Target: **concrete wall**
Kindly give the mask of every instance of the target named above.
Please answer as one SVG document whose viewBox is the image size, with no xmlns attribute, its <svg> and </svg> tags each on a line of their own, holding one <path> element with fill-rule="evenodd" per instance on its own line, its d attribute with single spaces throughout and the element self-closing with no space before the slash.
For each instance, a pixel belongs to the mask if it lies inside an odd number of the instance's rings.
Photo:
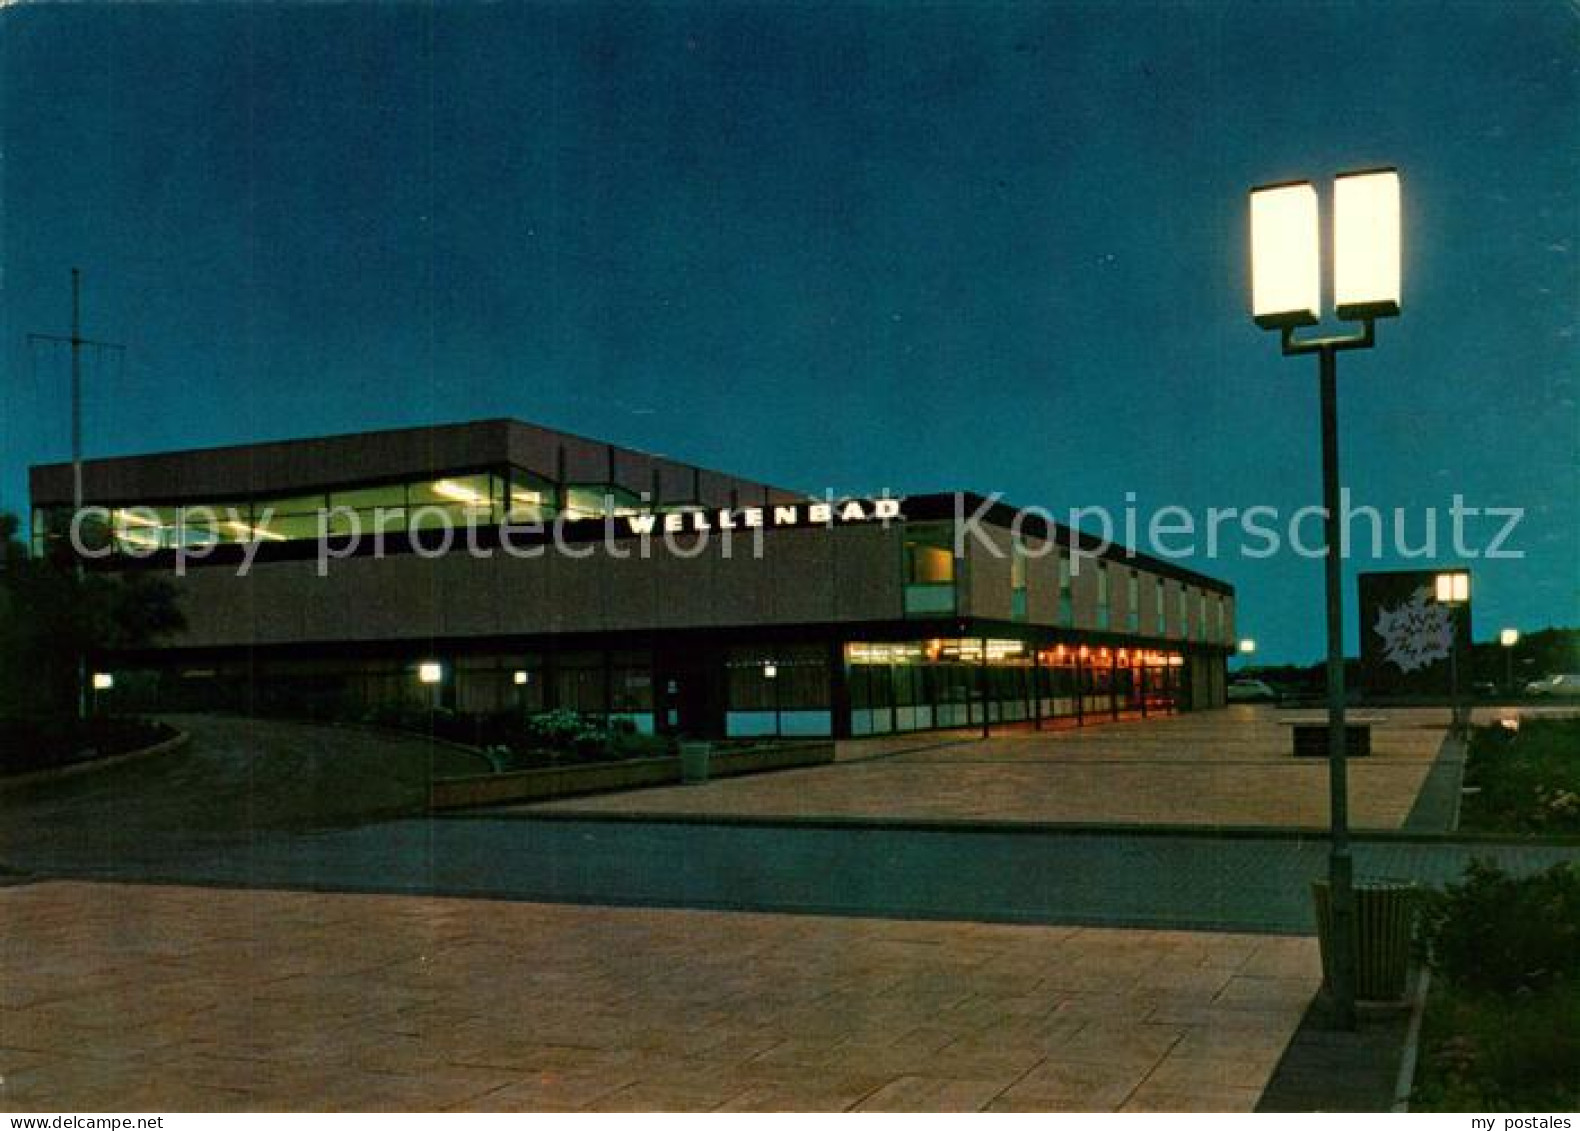
<svg viewBox="0 0 1580 1131">
<path fill-rule="evenodd" d="M 578 560 L 551 553 L 530 560 L 496 554 L 485 560 L 458 553 L 430 559 L 408 554 L 331 561 L 323 578 L 313 561 L 256 563 L 244 579 L 227 566 L 193 567 L 185 578 L 173 578 L 189 629 L 167 643 L 183 647 L 465 637 L 714 626 L 790 624 L 901 618 L 900 528 L 848 527 L 767 531 L 761 559 L 754 559 L 751 538 L 737 537 L 728 547 L 716 535 L 696 558 L 675 557 L 655 541 L 651 558 L 616 558 L 601 543 L 577 547 L 592 553 Z M 633 541 L 616 544 L 618 550 L 637 550 Z"/>
</svg>

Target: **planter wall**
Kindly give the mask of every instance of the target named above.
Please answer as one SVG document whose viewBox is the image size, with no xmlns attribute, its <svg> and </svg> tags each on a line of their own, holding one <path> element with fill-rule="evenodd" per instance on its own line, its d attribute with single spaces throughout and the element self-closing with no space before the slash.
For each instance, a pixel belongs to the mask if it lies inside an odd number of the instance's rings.
<svg viewBox="0 0 1580 1131">
<path fill-rule="evenodd" d="M 675 756 L 586 765 L 558 767 L 438 780 L 432 786 L 430 808 L 440 810 L 508 803 L 525 803 L 603 792 L 675 784 L 681 781 L 681 760 Z M 723 777 L 832 763 L 836 751 L 833 742 L 797 742 L 739 749 L 714 748 L 709 760 L 709 776 Z"/>
</svg>

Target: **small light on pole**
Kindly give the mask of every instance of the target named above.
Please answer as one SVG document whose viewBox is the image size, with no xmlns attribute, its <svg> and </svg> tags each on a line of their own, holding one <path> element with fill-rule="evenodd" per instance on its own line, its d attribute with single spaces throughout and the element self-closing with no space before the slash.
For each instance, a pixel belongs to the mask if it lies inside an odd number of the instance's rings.
<svg viewBox="0 0 1580 1131">
<path fill-rule="evenodd" d="M 1450 606 L 1459 606 L 1469 599 L 1469 574 L 1465 572 L 1451 572 L 1437 575 L 1434 580 L 1436 602 Z"/>
<path fill-rule="evenodd" d="M 764 665 L 762 670 L 764 678 L 770 680 L 776 679 L 777 675 L 777 667 L 774 663 L 770 662 Z"/>
<path fill-rule="evenodd" d="M 104 672 L 94 672 L 92 678 L 92 687 L 95 692 L 111 691 L 114 687 L 114 677 L 112 673 Z"/>
<path fill-rule="evenodd" d="M 418 666 L 418 681 L 425 685 L 436 685 L 442 682 L 443 676 L 443 667 L 438 661 L 423 661 Z"/>
<path fill-rule="evenodd" d="M 1247 638 L 1239 641 L 1238 650 L 1242 655 L 1248 656 L 1256 653 L 1256 640 Z"/>
<path fill-rule="evenodd" d="M 527 670 L 517 670 L 513 672 L 512 680 L 513 685 L 519 687 L 526 686 L 529 682 L 529 676 Z"/>
<path fill-rule="evenodd" d="M 1434 594 L 1436 602 L 1450 610 L 1450 640 L 1449 645 L 1451 726 L 1457 733 L 1462 726 L 1459 686 L 1459 642 L 1460 638 L 1458 610 L 1466 605 L 1469 599 L 1470 576 L 1467 571 L 1460 570 L 1437 574 L 1434 579 Z"/>
</svg>

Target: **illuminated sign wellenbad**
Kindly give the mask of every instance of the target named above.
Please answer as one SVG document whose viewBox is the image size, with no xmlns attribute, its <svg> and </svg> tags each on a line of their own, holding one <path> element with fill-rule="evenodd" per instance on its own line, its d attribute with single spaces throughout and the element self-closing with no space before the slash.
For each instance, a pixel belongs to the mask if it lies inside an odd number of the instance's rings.
<svg viewBox="0 0 1580 1131">
<path fill-rule="evenodd" d="M 836 502 L 798 503 L 759 507 L 728 508 L 625 516 L 629 532 L 636 535 L 644 535 L 748 529 L 843 525 L 870 522 L 885 522 L 901 518 L 901 500 L 893 498 L 855 499 Z"/>
</svg>

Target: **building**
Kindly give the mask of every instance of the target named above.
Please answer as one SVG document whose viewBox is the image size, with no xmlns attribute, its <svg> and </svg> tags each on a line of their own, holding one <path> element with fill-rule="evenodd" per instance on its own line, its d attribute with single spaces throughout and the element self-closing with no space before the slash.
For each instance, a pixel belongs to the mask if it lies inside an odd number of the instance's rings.
<svg viewBox="0 0 1580 1131">
<path fill-rule="evenodd" d="M 643 730 L 704 735 L 859 735 L 994 723 L 1070 724 L 1220 705 L 1235 622 L 1231 586 L 968 493 L 830 501 L 507 419 L 473 423 L 92 461 L 85 466 L 83 541 L 97 570 L 162 570 L 177 587 L 188 628 L 153 649 L 96 657 L 96 667 L 115 672 L 117 695 L 142 707 L 221 706 L 355 716 L 384 704 L 438 704 L 464 713 L 561 708 L 629 718 Z M 33 531 L 38 552 L 70 544 L 71 467 L 32 468 Z"/>
</svg>

